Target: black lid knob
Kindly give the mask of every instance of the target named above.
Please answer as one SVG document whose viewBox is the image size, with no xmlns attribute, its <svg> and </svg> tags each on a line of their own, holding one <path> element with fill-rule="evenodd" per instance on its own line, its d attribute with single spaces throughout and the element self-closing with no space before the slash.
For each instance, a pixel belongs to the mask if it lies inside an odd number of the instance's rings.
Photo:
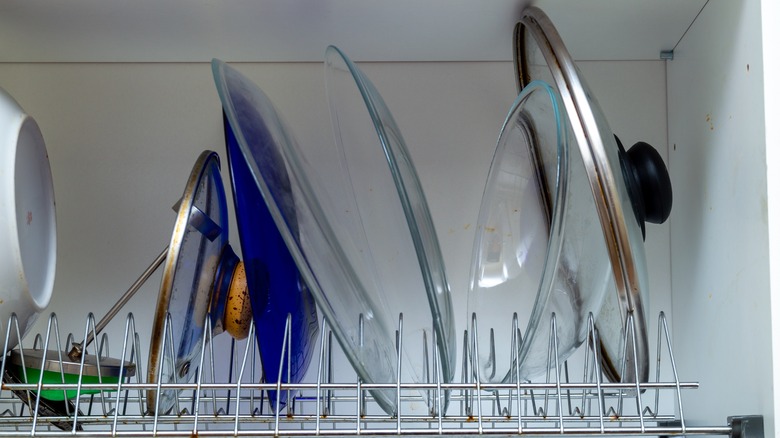
<svg viewBox="0 0 780 438">
<path fill-rule="evenodd" d="M 672 186 L 668 171 L 659 153 L 650 145 L 644 142 L 635 143 L 627 152 L 623 147 L 622 142 L 615 136 L 618 146 L 622 172 L 630 197 L 636 219 L 642 230 L 643 238 L 645 234 L 645 222 L 660 224 L 667 220 L 671 212 L 673 201 Z"/>
</svg>

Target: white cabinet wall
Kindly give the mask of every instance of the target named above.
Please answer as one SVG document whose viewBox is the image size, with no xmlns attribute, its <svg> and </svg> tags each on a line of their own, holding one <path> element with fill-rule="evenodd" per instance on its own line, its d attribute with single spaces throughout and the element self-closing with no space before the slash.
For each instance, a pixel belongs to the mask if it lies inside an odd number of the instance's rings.
<svg viewBox="0 0 780 438">
<path fill-rule="evenodd" d="M 0 82 L 40 124 L 49 150 L 57 200 L 59 248 L 55 295 L 49 310 L 60 315 L 61 331 L 81 333 L 84 313 L 102 314 L 167 243 L 175 217 L 170 207 L 180 196 L 189 171 L 200 151 L 208 148 L 223 153 L 220 105 L 207 60 L 214 56 L 233 63 L 269 94 L 302 143 L 332 141 L 320 58 L 327 43 L 335 43 L 359 62 L 386 100 L 404 134 L 428 198 L 443 251 L 461 330 L 466 327 L 466 294 L 473 233 L 485 178 L 501 124 L 516 94 L 511 61 L 511 29 L 519 13 L 521 2 L 356 2 L 329 0 L 324 2 L 143 2 L 113 5 L 81 0 L 68 5 L 8 1 L 0 6 Z M 772 78 L 780 78 L 776 31 L 761 23 L 776 23 L 780 16 L 773 2 L 717 0 L 701 1 L 636 0 L 620 2 L 587 0 L 540 2 L 558 26 L 614 129 L 625 143 L 644 140 L 658 147 L 670 167 L 676 199 L 669 224 L 648 227 L 647 247 L 651 284 L 651 316 L 663 309 L 670 317 L 681 379 L 701 382 L 701 388 L 685 394 L 686 417 L 696 424 L 721 424 L 729 414 L 763 414 L 769 437 L 774 435 L 780 348 L 774 348 L 780 312 L 776 291 L 780 217 L 780 157 L 776 151 L 779 130 Z M 148 339 L 152 309 L 160 279 L 158 273 L 125 308 L 137 316 L 142 339 Z M 661 61 L 658 52 L 674 48 L 674 61 Z M 107 330 L 118 334 L 123 328 L 118 321 Z"/>
<path fill-rule="evenodd" d="M 776 96 L 764 95 L 764 82 L 773 79 L 763 74 L 761 15 L 757 4 L 746 2 L 712 2 L 702 12 L 675 52 L 675 60 L 667 64 L 670 165 L 678 208 L 672 221 L 671 251 L 673 315 L 679 361 L 686 375 L 697 374 L 702 386 L 697 396 L 717 403 L 694 402 L 689 406 L 695 418 L 730 415 L 748 410 L 769 416 L 776 403 L 773 392 L 772 311 L 768 234 L 777 223 L 768 222 L 767 153 L 773 146 L 765 142 L 765 127 L 777 122 L 764 119 L 763 102 Z M 770 428 L 766 436 L 775 435 Z"/>
</svg>

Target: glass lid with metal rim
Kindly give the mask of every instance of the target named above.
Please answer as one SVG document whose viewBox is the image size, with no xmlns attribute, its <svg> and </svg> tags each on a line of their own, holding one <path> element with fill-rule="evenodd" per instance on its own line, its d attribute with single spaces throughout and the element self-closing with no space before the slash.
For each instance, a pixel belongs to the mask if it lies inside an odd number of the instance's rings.
<svg viewBox="0 0 780 438">
<path fill-rule="evenodd" d="M 228 243 L 228 215 L 218 156 L 214 151 L 204 151 L 195 164 L 179 205 L 176 223 L 169 246 L 152 331 L 148 378 L 149 383 L 186 383 L 194 376 L 200 362 L 206 324 L 210 322 L 212 336 L 225 332 L 237 339 L 247 338 L 252 319 L 257 323 L 255 332 L 260 349 L 264 373 L 270 381 L 299 383 L 308 368 L 319 328 L 316 319 L 316 310 L 306 288 L 301 287 L 292 259 L 285 259 L 286 248 L 274 239 L 275 226 L 271 230 L 258 206 L 263 200 L 251 190 L 243 162 L 234 160 L 232 172 L 237 189 L 235 198 L 242 247 L 245 251 L 244 261 L 240 260 Z M 166 413 L 176 406 L 178 390 L 147 391 L 147 405 L 150 412 Z M 288 399 L 297 395 L 292 391 L 269 391 L 270 406 L 275 410 L 286 405 Z M 226 139 L 230 155 L 235 140 L 227 125 Z M 288 314 L 291 318 L 290 342 L 285 344 L 286 322 Z"/>
<path fill-rule="evenodd" d="M 451 381 L 454 349 L 451 325 L 444 325 L 441 320 L 452 322 L 448 287 L 443 275 L 430 282 L 439 286 L 443 299 L 431 297 L 423 279 L 419 252 L 412 235 L 403 202 L 390 171 L 403 172 L 408 179 L 414 172 L 407 154 L 401 154 L 402 165 L 369 159 L 361 169 L 354 168 L 352 153 L 361 154 L 362 159 L 386 154 L 386 139 L 378 134 L 376 125 L 369 117 L 367 128 L 354 125 L 353 114 L 370 114 L 364 99 L 330 102 L 337 138 L 352 139 L 352 134 L 371 142 L 362 144 L 364 149 L 357 152 L 345 149 L 341 141 L 304 148 L 296 143 L 268 98 L 254 83 L 223 62 L 214 59 L 212 64 L 216 84 L 228 119 L 259 190 L 302 274 L 349 361 L 365 383 L 393 383 L 400 371 L 405 381 L 433 380 L 433 371 L 412 367 L 408 362 L 411 354 L 403 354 L 405 362 L 398 370 L 396 335 L 399 312 L 404 313 L 401 351 L 410 351 L 407 340 L 416 336 L 438 344 L 439 358 L 433 361 L 441 366 L 441 381 Z M 342 92 L 341 72 L 329 71 L 345 65 L 345 60 L 335 62 L 333 49 L 329 49 L 326 62 L 330 96 Z M 398 395 L 393 388 L 370 390 L 382 410 L 396 412 Z M 446 409 L 447 397 L 438 400 L 419 394 L 428 403 L 411 403 L 409 409 Z M 357 191 L 377 192 L 377 199 L 388 203 L 375 212 L 367 213 L 366 194 Z M 426 310 L 423 328 L 410 324 L 421 307 Z M 397 295 L 405 296 L 405 309 L 389 308 L 390 303 L 398 303 Z M 370 180 L 358 189 L 355 172 L 366 178 L 385 178 Z M 359 103 L 343 112 L 342 102 Z M 411 198 L 417 203 L 425 199 L 416 192 Z M 339 134 L 347 126 L 354 130 L 346 135 Z M 391 188 L 396 199 L 386 197 Z M 441 355 L 442 344 L 447 348 L 445 357 Z M 422 369 L 423 377 L 413 376 Z M 394 130 L 384 135 L 399 135 Z"/>
<path fill-rule="evenodd" d="M 573 142 L 573 136 L 559 97 L 550 85 L 542 81 L 534 81 L 524 88 L 511 108 L 499 137 L 482 200 L 475 239 L 468 300 L 469 316 L 477 314 L 475 344 L 471 347 L 476 350 L 475 375 L 483 382 L 505 382 L 531 379 L 544 373 L 552 364 L 549 351 L 554 314 L 558 359 L 565 360 L 587 337 L 588 315 L 599 310 L 604 297 L 609 265 L 597 215 L 586 180 L 584 163 Z"/>
<path fill-rule="evenodd" d="M 601 341 L 602 368 L 609 379 L 615 381 L 646 381 L 649 371 L 646 317 L 642 302 L 647 301 L 648 279 L 643 240 L 645 231 L 645 222 L 662 223 L 669 217 L 672 204 L 672 189 L 667 170 L 658 152 L 646 143 L 638 143 L 626 152 L 607 124 L 605 116 L 549 18 L 537 7 L 528 7 L 515 29 L 514 42 L 518 89 L 526 87 L 532 80 L 543 79 L 553 85 L 559 94 L 572 131 L 572 139 L 576 144 L 584 163 L 592 200 L 598 213 L 599 227 L 607 248 L 604 256 L 609 262 L 610 274 L 604 287 L 614 289 L 614 293 L 608 293 L 601 311 L 594 314 Z M 633 332 L 625 326 L 630 317 L 633 321 Z M 625 338 L 636 339 L 627 344 Z"/>
<path fill-rule="evenodd" d="M 223 251 L 228 245 L 228 218 L 224 189 L 219 169 L 219 158 L 215 152 L 205 151 L 199 157 L 192 170 L 179 205 L 177 217 L 167 254 L 153 322 L 147 379 L 148 383 L 184 383 L 191 379 L 197 368 L 208 311 L 211 303 L 214 280 L 221 263 Z M 177 404 L 178 389 L 147 390 L 147 407 L 150 412 L 166 413 Z"/>
</svg>

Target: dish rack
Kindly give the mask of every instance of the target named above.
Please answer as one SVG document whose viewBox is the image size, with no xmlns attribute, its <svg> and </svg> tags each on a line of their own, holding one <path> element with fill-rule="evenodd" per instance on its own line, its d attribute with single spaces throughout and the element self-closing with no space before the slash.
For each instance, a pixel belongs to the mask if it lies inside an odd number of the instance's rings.
<svg viewBox="0 0 780 438">
<path fill-rule="evenodd" d="M 586 344 L 567 363 L 557 361 L 556 324 L 553 314 L 549 347 L 549 370 L 543 381 L 517 381 L 510 383 L 485 383 L 473 370 L 474 352 L 495 346 L 477 346 L 477 315 L 472 316 L 471 329 L 464 331 L 459 382 L 443 383 L 434 353 L 429 356 L 435 339 L 423 339 L 424 368 L 421 383 L 400 381 L 370 384 L 356 379 L 334 379 L 334 368 L 340 352 L 325 321 L 321 326 L 319 348 L 310 366 L 316 369 L 316 382 L 285 384 L 281 376 L 261 376 L 256 342 L 230 340 L 230 360 L 215 360 L 209 317 L 206 324 L 194 382 L 145 384 L 144 364 L 139 355 L 143 351 L 132 314 L 127 314 L 123 339 L 112 343 L 105 334 L 97 338 L 93 314 L 87 315 L 83 340 L 95 335 L 98 359 L 121 345 L 121 359 L 136 366 L 134 375 L 115 383 L 85 383 L 80 373 L 77 383 L 43 383 L 41 379 L 24 384 L 4 381 L 0 395 L 0 436 L 216 436 L 497 435 L 501 436 L 588 435 L 639 435 L 643 436 L 724 435 L 739 437 L 763 437 L 762 416 L 729 417 L 722 426 L 691 426 L 685 416 L 684 393 L 698 388 L 698 383 L 679 379 L 665 313 L 658 314 L 655 374 L 648 383 L 608 383 L 602 377 L 599 358 L 598 335 L 592 316 L 588 319 Z M 17 394 L 39 393 L 44 389 L 76 392 L 72 405 L 62 404 L 64 411 L 56 415 L 42 409 L 35 396 L 29 407 Z M 57 359 L 62 361 L 75 338 L 70 334 L 62 344 L 56 314 L 50 315 L 45 333 L 34 336 L 32 348 L 64 352 Z M 146 408 L 146 390 L 179 389 L 181 393 L 171 413 L 149 413 Z M 368 393 L 373 389 L 395 390 L 398 409 L 392 415 L 383 412 Z M 632 316 L 628 315 L 625 348 L 634 348 L 635 330 Z M 275 410 L 269 406 L 267 392 L 289 390 L 287 404 L 277 396 Z M 398 352 L 403 351 L 403 315 L 399 316 L 397 335 Z M 10 333 L 20 333 L 14 316 L 6 329 L 6 346 Z M 441 408 L 442 393 L 449 391 L 449 404 L 446 414 Z M 287 346 L 292 337 L 289 316 L 283 337 Z M 4 377 L 10 362 L 5 355 L 0 371 Z M 30 340 L 25 338 L 14 350 L 25 351 Z M 512 339 L 513 352 L 522 340 L 519 335 Z M 516 316 L 512 322 L 513 333 L 519 333 Z M 171 343 L 166 343 L 165 354 L 172 354 Z M 283 353 L 279 360 L 290 360 L 289 353 Z M 247 339 L 255 339 L 253 325 Z M 623 364 L 623 376 L 632 376 Z M 398 354 L 398 366 L 403 363 L 402 353 Z M 434 401 L 428 409 L 424 398 Z M 229 370 L 227 378 L 218 376 Z M 569 378 L 578 373 L 582 379 Z"/>
</svg>

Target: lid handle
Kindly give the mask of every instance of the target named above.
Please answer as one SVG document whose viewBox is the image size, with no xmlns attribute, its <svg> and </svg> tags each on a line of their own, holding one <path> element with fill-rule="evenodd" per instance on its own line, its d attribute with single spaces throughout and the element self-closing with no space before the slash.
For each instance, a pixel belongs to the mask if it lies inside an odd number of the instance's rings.
<svg viewBox="0 0 780 438">
<path fill-rule="evenodd" d="M 661 156 L 654 147 L 644 142 L 637 142 L 626 152 L 619 138 L 615 136 L 618 146 L 622 173 L 628 188 L 635 217 L 642 230 L 643 237 L 645 237 L 645 222 L 660 224 L 665 222 L 668 218 L 672 209 L 673 199 L 672 186 L 669 174 Z"/>
</svg>

